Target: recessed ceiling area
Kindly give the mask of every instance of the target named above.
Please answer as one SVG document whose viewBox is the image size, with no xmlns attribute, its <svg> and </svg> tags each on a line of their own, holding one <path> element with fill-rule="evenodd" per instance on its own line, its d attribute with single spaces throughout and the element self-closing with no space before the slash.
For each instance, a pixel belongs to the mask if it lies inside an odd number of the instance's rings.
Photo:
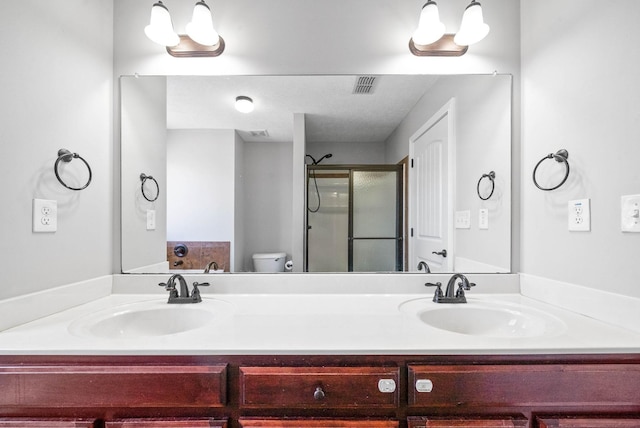
<svg viewBox="0 0 640 428">
<path fill-rule="evenodd" d="M 167 81 L 167 125 L 169 129 L 236 129 L 246 142 L 292 142 L 294 113 L 304 113 L 306 117 L 306 143 L 341 143 L 382 142 L 389 136 L 429 88 L 435 84 L 439 76 L 404 75 L 364 76 L 354 75 L 306 76 L 168 76 Z M 252 97 L 256 109 L 248 114 L 240 113 L 234 109 L 235 98 L 240 95 Z M 370 90 L 362 90 L 362 84 L 371 86 Z"/>
</svg>

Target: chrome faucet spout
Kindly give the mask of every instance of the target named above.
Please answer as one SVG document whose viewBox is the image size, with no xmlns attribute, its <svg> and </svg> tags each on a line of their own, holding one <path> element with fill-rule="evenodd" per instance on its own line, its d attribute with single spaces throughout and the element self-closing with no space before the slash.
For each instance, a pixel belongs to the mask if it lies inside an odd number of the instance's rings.
<svg viewBox="0 0 640 428">
<path fill-rule="evenodd" d="M 210 261 L 206 266 L 204 270 L 204 273 L 210 273 L 210 269 L 213 268 L 215 272 L 217 269 L 218 271 L 218 264 L 214 261 Z"/>
<path fill-rule="evenodd" d="M 189 297 L 189 292 L 186 280 L 184 278 L 181 274 L 173 274 L 167 282 L 167 287 L 175 289 L 175 281 L 178 280 L 179 284 L 179 297 L 184 298 Z"/>
<path fill-rule="evenodd" d="M 465 275 L 458 273 L 452 276 L 449 280 L 445 292 L 445 297 L 455 298 L 455 294 L 454 293 L 457 279 L 460 279 L 461 281 L 459 284 L 463 289 L 468 290 L 470 289 L 469 282 Z"/>
<path fill-rule="evenodd" d="M 424 268 L 425 273 L 431 273 L 430 269 L 428 265 L 425 261 L 420 261 L 417 266 L 418 271 L 422 271 Z"/>
</svg>

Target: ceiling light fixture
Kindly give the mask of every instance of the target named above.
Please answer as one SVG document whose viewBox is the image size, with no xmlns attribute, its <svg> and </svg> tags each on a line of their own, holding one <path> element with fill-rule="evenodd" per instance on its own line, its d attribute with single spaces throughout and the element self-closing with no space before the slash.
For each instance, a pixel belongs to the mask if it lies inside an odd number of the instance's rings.
<svg viewBox="0 0 640 428">
<path fill-rule="evenodd" d="M 455 34 L 445 34 L 445 26 L 440 20 L 437 4 L 430 0 L 422 7 L 418 27 L 409 42 L 409 49 L 415 56 L 460 56 L 465 54 L 469 46 L 482 40 L 489 33 L 489 26 L 484 22 L 481 4 L 475 0 L 471 0 L 464 12 L 459 32 Z"/>
<path fill-rule="evenodd" d="M 145 28 L 145 33 L 149 39 L 161 45 L 165 46 L 169 54 L 176 57 L 214 57 L 219 55 L 224 51 L 225 45 L 224 41 L 214 29 L 210 7 L 202 0 L 198 1 L 195 5 L 191 20 L 186 26 L 187 35 L 180 35 L 175 32 L 169 12 L 165 5 L 159 0 L 152 7 L 150 22 Z"/>
<path fill-rule="evenodd" d="M 235 107 L 237 111 L 244 113 L 249 113 L 253 111 L 254 110 L 254 106 L 253 101 L 250 97 L 244 96 L 238 96 L 237 98 L 236 96 Z"/>
</svg>

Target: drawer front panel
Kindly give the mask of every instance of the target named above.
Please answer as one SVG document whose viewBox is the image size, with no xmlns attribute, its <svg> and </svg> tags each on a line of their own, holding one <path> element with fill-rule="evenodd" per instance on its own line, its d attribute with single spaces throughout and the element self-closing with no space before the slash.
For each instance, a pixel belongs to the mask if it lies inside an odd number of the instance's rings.
<svg viewBox="0 0 640 428">
<path fill-rule="evenodd" d="M 408 405 L 444 408 L 463 408 L 509 406 L 588 406 L 594 408 L 601 406 L 635 406 L 640 400 L 640 364 L 607 364 L 599 365 L 577 364 L 561 364 L 537 365 L 483 365 L 467 366 L 445 365 L 409 365 L 409 377 Z"/>
<path fill-rule="evenodd" d="M 202 366 L 136 365 L 92 366 L 34 366 L 0 367 L 0 407 L 51 408 L 119 408 L 124 407 L 133 408 L 156 407 L 161 408 L 208 407 L 222 407 L 226 402 L 226 365 Z"/>
<path fill-rule="evenodd" d="M 608 418 L 583 418 L 574 417 L 570 418 L 541 418 L 537 419 L 539 428 L 636 428 L 640 427 L 640 418 L 634 419 Z"/>
<path fill-rule="evenodd" d="M 121 419 L 105 422 L 105 428 L 227 428 L 227 420 L 205 419 L 168 419 Z"/>
<path fill-rule="evenodd" d="M 240 367 L 240 405 L 248 408 L 265 407 L 313 408 L 356 408 L 364 406 L 378 408 L 394 408 L 398 406 L 399 398 L 399 369 L 394 367 Z"/>
<path fill-rule="evenodd" d="M 34 419 L 6 418 L 0 418 L 0 428 L 94 428 L 94 421 L 86 419 Z"/>
<path fill-rule="evenodd" d="M 408 428 L 528 428 L 528 420 L 524 418 L 473 418 L 471 417 L 447 418 L 410 417 L 408 420 Z"/>
<path fill-rule="evenodd" d="M 329 419 L 261 419 L 241 418 L 239 422 L 242 428 L 398 428 L 400 424 L 396 421 L 388 420 L 351 420 Z"/>
</svg>

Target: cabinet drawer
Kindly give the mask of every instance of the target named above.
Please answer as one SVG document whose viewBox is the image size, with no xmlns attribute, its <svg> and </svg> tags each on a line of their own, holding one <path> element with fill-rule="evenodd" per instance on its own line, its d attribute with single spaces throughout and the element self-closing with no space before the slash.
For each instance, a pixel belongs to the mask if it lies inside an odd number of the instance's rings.
<svg viewBox="0 0 640 428">
<path fill-rule="evenodd" d="M 592 417 L 588 418 L 570 417 L 564 418 L 537 418 L 538 426 L 541 428 L 636 428 L 640 427 L 640 418 L 636 419 L 610 418 L 598 418 Z"/>
<path fill-rule="evenodd" d="M 408 405 L 441 408 L 460 408 L 520 406 L 544 406 L 549 407 L 572 406 L 587 406 L 593 409 L 609 406 L 636 406 L 640 399 L 640 364 L 602 364 L 598 365 L 580 364 L 533 364 L 531 365 L 475 365 L 469 366 L 447 365 L 409 365 L 408 383 L 409 381 Z"/>
<path fill-rule="evenodd" d="M 92 428 L 95 426 L 93 420 L 85 419 L 53 419 L 35 418 L 31 419 L 17 418 L 0 418 L 0 428 Z"/>
<path fill-rule="evenodd" d="M 175 365 L 80 365 L 58 366 L 24 366 L 0 366 L 0 408 L 16 407 L 77 408 L 139 408 L 152 407 L 165 408 L 220 407 L 226 403 L 226 365 Z"/>
<path fill-rule="evenodd" d="M 119 419 L 105 422 L 105 428 L 213 428 L 227 428 L 227 420 L 205 419 L 195 419 L 173 418 L 165 418 L 163 419 Z"/>
<path fill-rule="evenodd" d="M 523 417 L 513 418 L 493 418 L 481 417 L 477 418 L 469 417 L 447 418 L 408 417 L 408 428 L 528 428 L 528 420 Z"/>
<path fill-rule="evenodd" d="M 239 421 L 241 428 L 398 428 L 400 424 L 396 421 L 388 420 L 353 420 L 331 419 L 263 419 L 241 418 Z"/>
<path fill-rule="evenodd" d="M 247 408 L 267 407 L 312 408 L 356 408 L 361 407 L 386 408 L 394 408 L 398 406 L 399 398 L 399 369 L 395 367 L 240 367 L 240 405 Z"/>
</svg>

